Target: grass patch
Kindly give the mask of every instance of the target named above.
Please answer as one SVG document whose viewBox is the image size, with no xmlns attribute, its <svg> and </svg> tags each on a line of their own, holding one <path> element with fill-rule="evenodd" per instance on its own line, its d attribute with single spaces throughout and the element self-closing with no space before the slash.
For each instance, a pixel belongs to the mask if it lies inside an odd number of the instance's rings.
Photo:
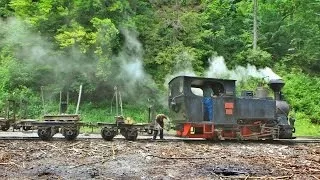
<svg viewBox="0 0 320 180">
<path fill-rule="evenodd" d="M 320 137 L 320 125 L 315 124 L 311 123 L 311 120 L 303 113 L 297 113 L 296 116 L 296 120 L 295 125 L 296 131 L 295 135 L 298 136 L 311 136 Z"/>
<path fill-rule="evenodd" d="M 116 114 L 116 110 L 115 107 L 111 108 L 110 104 L 99 104 L 95 105 L 90 103 L 86 103 L 81 106 L 80 111 L 81 117 L 84 122 L 104 122 L 113 123 L 115 119 Z M 134 104 L 124 104 L 123 107 L 123 115 L 125 118 L 129 118 L 134 121 L 132 122 L 139 123 L 147 123 L 149 120 L 149 111 L 147 106 L 138 106 Z M 163 108 L 158 108 L 154 114 L 163 113 L 167 114 L 168 112 L 169 111 Z M 73 106 L 70 107 L 71 111 L 73 111 Z M 120 107 L 118 110 L 118 114 L 120 114 Z"/>
<path fill-rule="evenodd" d="M 80 112 L 82 121 L 95 123 L 96 122 L 101 122 L 114 123 L 115 121 L 116 112 L 115 108 L 111 109 L 110 105 L 94 105 L 89 103 L 84 105 L 83 105 Z M 131 105 L 124 105 L 123 108 L 123 117 L 131 119 L 135 123 L 147 123 L 148 121 L 148 108 L 146 107 L 142 107 Z M 118 109 L 120 115 L 120 108 L 119 110 Z"/>
<path fill-rule="evenodd" d="M 86 126 L 82 127 L 81 126 L 80 131 L 81 133 L 85 133 L 90 134 L 94 133 L 95 134 L 99 134 L 101 131 L 102 127 L 91 127 L 93 128 L 89 127 L 84 127 Z"/>
</svg>

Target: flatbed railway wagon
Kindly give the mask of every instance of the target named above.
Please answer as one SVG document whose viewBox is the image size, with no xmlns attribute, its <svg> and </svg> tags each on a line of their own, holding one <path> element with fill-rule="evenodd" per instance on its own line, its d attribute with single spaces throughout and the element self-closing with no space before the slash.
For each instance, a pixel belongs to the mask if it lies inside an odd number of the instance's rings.
<svg viewBox="0 0 320 180">
<path fill-rule="evenodd" d="M 0 117 L 0 130 L 3 131 L 8 131 L 11 126 L 13 130 L 22 129 L 25 131 L 31 130 L 32 126 L 31 123 L 37 120 L 33 119 L 29 119 L 27 116 L 27 102 L 22 100 L 18 101 L 14 99 L 8 99 L 5 106 L 5 115 L 4 117 Z"/>
<path fill-rule="evenodd" d="M 97 126 L 101 127 L 101 135 L 104 140 L 109 141 L 113 140 L 114 137 L 120 133 L 126 140 L 135 141 L 137 138 L 139 133 L 145 133 L 152 134 L 153 127 L 153 123 L 137 123 L 135 124 L 125 123 L 124 118 L 123 116 L 116 116 L 115 119 L 115 123 L 107 123 L 101 122 L 97 123 Z"/>
<path fill-rule="evenodd" d="M 49 114 L 44 115 L 42 121 L 35 121 L 30 123 L 30 124 L 33 129 L 37 129 L 38 134 L 39 138 L 46 141 L 52 139 L 52 138 L 55 134 L 60 133 L 68 140 L 75 140 L 79 134 L 80 132 L 80 128 L 81 126 L 85 126 L 86 124 L 82 122 L 81 121 L 80 115 L 78 114 L 79 110 L 80 103 L 82 91 L 82 85 L 80 85 L 79 93 L 78 98 L 76 110 L 77 111 L 73 114 L 66 114 L 68 108 L 69 98 L 69 93 L 67 93 L 66 98 L 66 100 L 63 100 L 63 94 L 61 90 L 60 93 L 59 114 L 57 115 L 47 115 Z M 44 99 L 43 94 L 42 95 L 42 99 Z"/>
<path fill-rule="evenodd" d="M 60 115 L 45 115 L 43 121 L 35 121 L 31 123 L 31 126 L 38 130 L 37 131 L 39 138 L 46 141 L 52 139 L 52 138 L 55 134 L 60 133 L 68 140 L 75 140 L 79 134 L 80 130 L 80 127 L 86 125 L 80 121 L 80 116 L 77 114 L 62 114 Z"/>
</svg>

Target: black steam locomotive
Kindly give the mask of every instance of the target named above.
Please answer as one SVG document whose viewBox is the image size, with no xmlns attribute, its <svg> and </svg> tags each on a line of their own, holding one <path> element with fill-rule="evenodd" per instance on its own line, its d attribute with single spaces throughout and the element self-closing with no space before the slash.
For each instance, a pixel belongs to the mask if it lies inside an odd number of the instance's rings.
<svg viewBox="0 0 320 180">
<path fill-rule="evenodd" d="M 283 98 L 281 90 L 285 83 L 281 79 L 271 80 L 268 84 L 273 91 L 274 97 L 268 97 L 268 88 L 262 87 L 257 87 L 256 91 L 242 91 L 241 96 L 237 97 L 236 92 L 235 80 L 218 79 L 210 78 L 182 76 L 177 76 L 169 82 L 169 99 L 170 117 L 175 126 L 178 136 L 192 138 L 218 139 L 222 140 L 227 139 L 239 139 L 243 140 L 250 139 L 292 139 L 294 130 L 294 119 L 288 117 L 289 111 L 289 105 Z"/>
</svg>

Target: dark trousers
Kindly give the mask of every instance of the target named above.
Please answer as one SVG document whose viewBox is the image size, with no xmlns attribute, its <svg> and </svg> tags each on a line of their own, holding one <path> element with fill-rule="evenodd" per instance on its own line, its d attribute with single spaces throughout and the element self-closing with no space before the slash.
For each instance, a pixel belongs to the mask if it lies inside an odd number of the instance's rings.
<svg viewBox="0 0 320 180">
<path fill-rule="evenodd" d="M 154 130 L 153 139 L 154 141 L 156 139 L 158 134 L 159 130 Z M 160 129 L 160 139 L 163 139 L 163 129 Z"/>
</svg>

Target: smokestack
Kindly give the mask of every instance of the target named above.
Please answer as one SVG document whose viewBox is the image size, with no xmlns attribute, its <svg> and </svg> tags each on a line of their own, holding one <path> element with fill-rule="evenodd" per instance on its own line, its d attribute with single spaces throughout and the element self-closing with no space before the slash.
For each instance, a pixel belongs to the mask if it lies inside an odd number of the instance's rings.
<svg viewBox="0 0 320 180">
<path fill-rule="evenodd" d="M 273 90 L 274 94 L 274 99 L 277 100 L 281 100 L 280 94 L 281 96 L 281 90 L 285 84 L 283 80 L 281 79 L 273 79 L 271 80 L 270 80 L 268 84 L 271 89 Z"/>
</svg>

